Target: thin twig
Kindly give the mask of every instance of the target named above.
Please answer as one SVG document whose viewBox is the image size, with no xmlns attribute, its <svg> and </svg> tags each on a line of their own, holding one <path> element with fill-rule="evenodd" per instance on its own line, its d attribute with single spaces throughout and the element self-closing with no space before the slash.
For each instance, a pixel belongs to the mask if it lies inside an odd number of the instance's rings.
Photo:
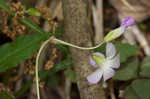
<svg viewBox="0 0 150 99">
<path fill-rule="evenodd" d="M 130 3 L 129 4 L 127 0 L 121 0 L 122 3 L 126 6 L 133 11 L 137 11 L 136 10 Z"/>
<path fill-rule="evenodd" d="M 97 7 L 93 6 L 93 18 L 95 29 L 95 36 L 94 40 L 96 44 L 99 44 L 103 39 L 104 38 L 103 33 L 103 0 L 96 0 L 96 6 Z"/>
<path fill-rule="evenodd" d="M 133 33 L 135 36 L 137 40 L 143 48 L 146 55 L 149 56 L 150 56 L 150 47 L 147 40 L 146 39 L 143 34 L 136 25 L 135 27 L 131 29 L 133 32 Z"/>
<path fill-rule="evenodd" d="M 66 76 L 65 83 L 65 93 L 66 99 L 71 99 L 70 93 L 71 91 L 71 84 L 72 84 L 71 80 L 67 77 Z"/>
<path fill-rule="evenodd" d="M 114 88 L 113 81 L 112 79 L 110 82 L 110 88 L 109 86 L 110 94 L 111 99 L 116 99 L 114 92 Z"/>
</svg>

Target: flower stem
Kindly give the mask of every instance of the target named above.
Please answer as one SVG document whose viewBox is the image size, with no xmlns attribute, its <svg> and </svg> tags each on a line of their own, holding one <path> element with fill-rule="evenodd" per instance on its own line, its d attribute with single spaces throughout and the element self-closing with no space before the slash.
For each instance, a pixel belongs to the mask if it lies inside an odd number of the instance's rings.
<svg viewBox="0 0 150 99">
<path fill-rule="evenodd" d="M 81 47 L 76 45 L 70 44 L 72 43 L 65 42 L 61 40 L 54 38 L 53 39 L 53 40 L 59 43 L 73 47 L 78 49 L 85 50 L 90 50 L 100 47 L 104 42 L 104 41 L 101 43 L 93 47 Z"/>
<path fill-rule="evenodd" d="M 37 99 L 40 99 L 39 84 L 39 80 L 38 71 L 38 64 L 40 55 L 42 51 L 45 46 L 49 41 L 51 39 L 49 39 L 45 41 L 41 46 L 38 52 L 36 59 L 35 72 L 36 72 L 35 76 L 36 74 L 36 85 L 37 91 L 36 89 L 37 93 Z"/>
<path fill-rule="evenodd" d="M 39 84 L 39 80 L 38 71 L 38 64 L 40 55 L 42 51 L 46 44 L 52 40 L 53 40 L 57 43 L 59 43 L 70 46 L 76 48 L 83 50 L 90 50 L 100 47 L 104 42 L 101 43 L 93 47 L 80 47 L 67 42 L 65 42 L 61 40 L 57 39 L 53 37 L 50 38 L 43 43 L 40 48 L 37 55 L 36 60 L 35 70 L 36 74 L 35 72 L 36 77 L 36 81 L 37 95 L 37 99 L 40 99 Z"/>
</svg>

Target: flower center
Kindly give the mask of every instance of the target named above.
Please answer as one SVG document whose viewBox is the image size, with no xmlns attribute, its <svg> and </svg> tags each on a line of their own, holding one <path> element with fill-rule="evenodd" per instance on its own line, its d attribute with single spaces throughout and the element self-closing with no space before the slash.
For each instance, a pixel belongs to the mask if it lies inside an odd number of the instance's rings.
<svg viewBox="0 0 150 99">
<path fill-rule="evenodd" d="M 98 64 L 99 67 L 101 67 L 103 62 L 105 61 L 105 58 L 103 58 L 99 56 L 94 55 L 92 56 L 93 60 L 97 63 L 95 64 Z"/>
</svg>

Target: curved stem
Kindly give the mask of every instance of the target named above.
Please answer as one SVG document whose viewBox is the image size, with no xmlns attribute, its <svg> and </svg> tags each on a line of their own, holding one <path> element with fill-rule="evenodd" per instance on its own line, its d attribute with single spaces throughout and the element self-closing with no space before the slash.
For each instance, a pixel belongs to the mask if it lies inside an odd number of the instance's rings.
<svg viewBox="0 0 150 99">
<path fill-rule="evenodd" d="M 37 55 L 36 60 L 35 70 L 36 72 L 36 81 L 37 95 L 37 99 L 40 99 L 39 84 L 39 80 L 38 71 L 38 63 L 40 55 L 42 51 L 45 46 L 49 41 L 49 39 L 45 41 L 41 46 Z"/>
<path fill-rule="evenodd" d="M 104 41 L 101 43 L 93 47 L 83 47 L 77 46 L 67 42 L 65 42 L 61 40 L 54 38 L 52 39 L 55 40 L 55 41 L 60 43 L 66 45 L 76 48 L 83 50 L 90 50 L 100 47 L 104 42 Z"/>
<path fill-rule="evenodd" d="M 35 71 L 36 73 L 35 72 L 36 77 L 36 81 L 37 95 L 37 99 L 40 99 L 39 84 L 39 80 L 38 76 L 39 78 L 38 73 L 38 64 L 40 55 L 43 49 L 47 43 L 51 40 L 53 40 L 59 43 L 70 46 L 76 48 L 83 50 L 90 50 L 100 47 L 104 42 L 101 43 L 93 47 L 80 47 L 67 42 L 65 42 L 61 40 L 51 37 L 51 38 L 45 41 L 41 46 L 38 52 L 36 59 Z"/>
</svg>

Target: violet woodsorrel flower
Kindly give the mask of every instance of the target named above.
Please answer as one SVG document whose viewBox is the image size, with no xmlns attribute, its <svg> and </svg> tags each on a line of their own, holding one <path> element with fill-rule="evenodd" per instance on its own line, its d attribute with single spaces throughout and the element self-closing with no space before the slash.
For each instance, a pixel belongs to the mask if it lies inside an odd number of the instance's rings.
<svg viewBox="0 0 150 99">
<path fill-rule="evenodd" d="M 127 28 L 135 25 L 135 21 L 134 18 L 128 16 L 128 17 L 123 20 L 123 22 L 122 22 L 120 27 L 110 32 L 104 37 L 104 41 L 107 42 L 111 41 L 117 38 L 123 34 L 123 31 L 124 33 Z"/>
<path fill-rule="evenodd" d="M 116 50 L 115 46 L 111 43 L 107 43 L 106 48 L 106 57 L 101 53 L 97 52 L 93 53 L 93 54 L 90 58 L 90 64 L 97 69 L 96 71 L 89 75 L 87 77 L 88 82 L 94 84 L 98 83 L 102 78 L 103 77 L 104 82 L 114 76 L 115 72 L 114 69 L 115 69 L 119 68 L 120 64 L 120 54 L 117 54 L 116 56 Z"/>
</svg>

